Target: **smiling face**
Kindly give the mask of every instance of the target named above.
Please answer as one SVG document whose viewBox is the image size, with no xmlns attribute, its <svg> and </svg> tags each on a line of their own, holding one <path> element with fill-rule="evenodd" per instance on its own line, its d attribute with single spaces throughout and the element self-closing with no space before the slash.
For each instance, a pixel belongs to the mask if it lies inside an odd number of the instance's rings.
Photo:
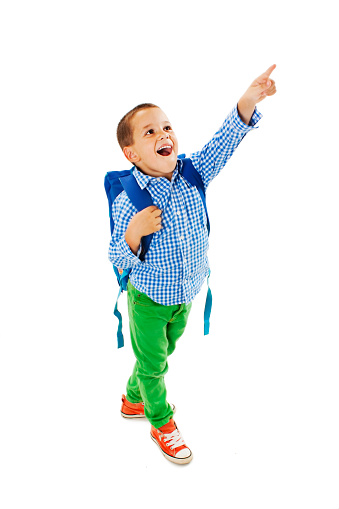
<svg viewBox="0 0 339 509">
<path fill-rule="evenodd" d="M 177 139 L 171 125 L 163 111 L 159 107 L 154 107 L 141 110 L 135 113 L 131 120 L 131 124 L 133 131 L 133 144 L 124 148 L 123 151 L 128 160 L 139 168 L 145 174 L 156 177 L 165 177 L 170 180 L 177 163 L 178 147 Z"/>
</svg>

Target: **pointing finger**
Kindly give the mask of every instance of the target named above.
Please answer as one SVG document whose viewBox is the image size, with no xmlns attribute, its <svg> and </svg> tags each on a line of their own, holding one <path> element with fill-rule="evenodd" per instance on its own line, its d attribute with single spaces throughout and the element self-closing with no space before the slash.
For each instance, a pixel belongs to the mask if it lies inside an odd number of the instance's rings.
<svg viewBox="0 0 339 509">
<path fill-rule="evenodd" d="M 263 74 L 258 77 L 256 81 L 261 84 L 262 83 L 266 82 L 266 81 L 270 75 L 276 67 L 276 64 L 274 64 L 268 68 Z"/>
<path fill-rule="evenodd" d="M 273 64 L 273 65 L 269 67 L 265 73 L 263 75 L 264 77 L 268 78 L 273 71 L 276 67 L 276 64 Z"/>
</svg>

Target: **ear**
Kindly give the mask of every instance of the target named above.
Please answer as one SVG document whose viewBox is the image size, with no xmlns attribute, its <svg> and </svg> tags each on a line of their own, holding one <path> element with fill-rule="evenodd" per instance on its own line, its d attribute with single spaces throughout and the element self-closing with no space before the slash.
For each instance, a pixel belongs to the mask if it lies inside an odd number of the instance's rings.
<svg viewBox="0 0 339 509">
<path fill-rule="evenodd" d="M 125 156 L 130 162 L 134 164 L 140 161 L 140 157 L 136 154 L 131 146 L 127 146 L 123 148 L 123 152 Z"/>
</svg>

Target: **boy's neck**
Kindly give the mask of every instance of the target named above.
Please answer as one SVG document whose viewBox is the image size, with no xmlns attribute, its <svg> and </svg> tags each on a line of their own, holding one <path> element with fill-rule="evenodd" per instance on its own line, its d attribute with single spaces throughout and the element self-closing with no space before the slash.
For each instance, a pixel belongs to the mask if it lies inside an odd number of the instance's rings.
<svg viewBox="0 0 339 509">
<path fill-rule="evenodd" d="M 159 178 L 163 177 L 169 180 L 170 182 L 172 179 L 174 169 L 173 172 L 169 174 L 156 176 L 152 175 L 149 174 L 144 171 L 139 167 L 136 165 L 135 164 L 135 168 L 139 171 L 145 175 L 149 176 L 153 178 Z"/>
</svg>

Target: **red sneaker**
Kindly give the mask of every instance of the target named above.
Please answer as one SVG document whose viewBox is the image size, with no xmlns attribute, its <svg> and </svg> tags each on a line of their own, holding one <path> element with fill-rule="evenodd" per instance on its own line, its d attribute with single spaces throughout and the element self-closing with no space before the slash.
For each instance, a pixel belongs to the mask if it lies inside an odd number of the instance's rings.
<svg viewBox="0 0 339 509">
<path fill-rule="evenodd" d="M 143 418 L 145 417 L 144 410 L 144 403 L 132 403 L 127 400 L 125 396 L 126 395 L 122 395 L 122 400 L 121 415 L 126 418 Z"/>
<path fill-rule="evenodd" d="M 122 395 L 122 400 L 121 415 L 125 418 L 145 418 L 144 409 L 144 403 L 132 403 L 127 400 L 125 395 Z M 172 409 L 175 414 L 175 407 L 172 403 L 171 405 Z"/>
<path fill-rule="evenodd" d="M 170 461 L 179 464 L 185 464 L 190 462 L 193 457 L 192 452 L 186 445 L 173 419 L 171 419 L 167 424 L 158 429 L 151 426 L 151 438 L 158 446 L 165 457 Z"/>
</svg>

